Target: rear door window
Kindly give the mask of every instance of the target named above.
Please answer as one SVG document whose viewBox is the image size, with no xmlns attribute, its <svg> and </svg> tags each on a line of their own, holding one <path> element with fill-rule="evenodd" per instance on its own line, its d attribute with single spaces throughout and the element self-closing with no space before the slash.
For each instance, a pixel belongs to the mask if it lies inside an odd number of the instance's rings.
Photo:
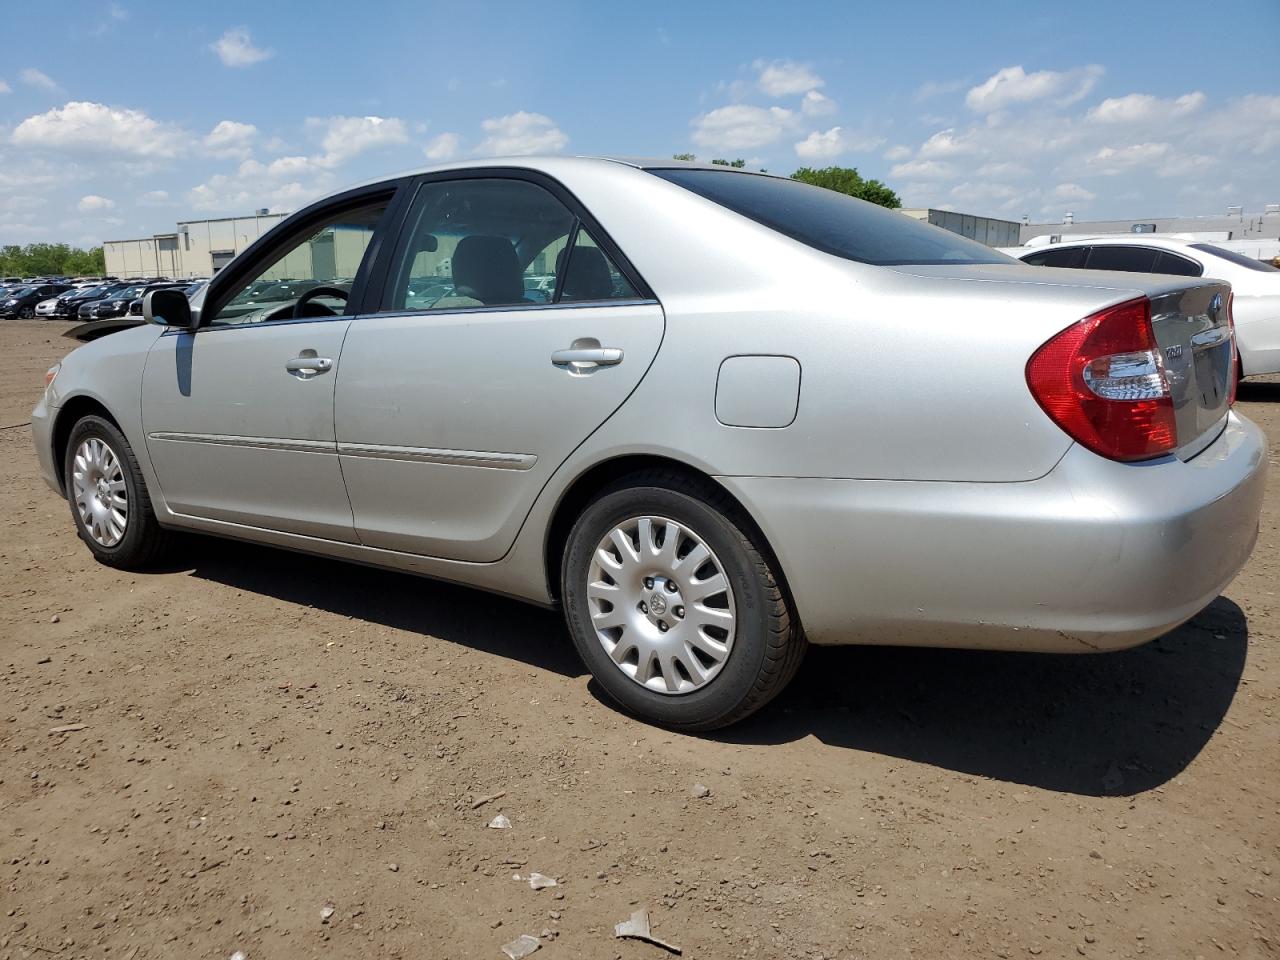
<svg viewBox="0 0 1280 960">
<path fill-rule="evenodd" d="M 1091 248 L 1087 263 L 1088 269 L 1128 272 L 1141 272 L 1146 273 L 1155 272 L 1156 260 L 1159 251 L 1151 248 L 1117 245 L 1099 245 Z"/>
<path fill-rule="evenodd" d="M 1023 262 L 1031 265 L 1064 268 L 1083 268 L 1088 254 L 1088 247 L 1076 246 L 1074 247 L 1054 247 L 1023 258 Z"/>
<path fill-rule="evenodd" d="M 383 310 L 402 311 L 527 307 L 566 301 L 597 301 L 636 297 L 635 291 L 570 210 L 546 188 L 527 180 L 492 178 L 436 180 L 422 184 L 408 216 L 407 235 L 393 265 Z"/>
</svg>

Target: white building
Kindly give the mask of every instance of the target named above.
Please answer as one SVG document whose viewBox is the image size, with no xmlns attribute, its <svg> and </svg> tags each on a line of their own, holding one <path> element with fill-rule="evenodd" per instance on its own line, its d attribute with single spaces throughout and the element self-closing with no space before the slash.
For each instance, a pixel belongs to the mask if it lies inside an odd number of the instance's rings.
<svg viewBox="0 0 1280 960">
<path fill-rule="evenodd" d="M 263 209 L 252 216 L 178 222 L 176 232 L 141 239 L 106 241 L 103 246 L 107 274 L 123 278 L 159 276 L 177 278 L 212 276 L 234 257 L 288 215 L 279 213 L 273 214 Z"/>
</svg>

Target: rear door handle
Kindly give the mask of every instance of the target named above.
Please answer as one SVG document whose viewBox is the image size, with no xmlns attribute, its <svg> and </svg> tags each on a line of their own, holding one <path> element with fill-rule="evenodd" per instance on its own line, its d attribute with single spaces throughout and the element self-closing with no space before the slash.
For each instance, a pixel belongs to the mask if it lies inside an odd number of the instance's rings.
<svg viewBox="0 0 1280 960">
<path fill-rule="evenodd" d="M 553 353 L 551 359 L 554 365 L 593 364 L 600 366 L 608 366 L 620 364 L 623 359 L 623 350 L 619 348 L 596 347 L 594 348 L 573 348 L 558 350 Z"/>
<path fill-rule="evenodd" d="M 286 362 L 285 367 L 286 371 L 301 378 L 305 378 L 329 371 L 333 365 L 333 360 L 329 358 L 302 355 L 294 358 Z"/>
</svg>

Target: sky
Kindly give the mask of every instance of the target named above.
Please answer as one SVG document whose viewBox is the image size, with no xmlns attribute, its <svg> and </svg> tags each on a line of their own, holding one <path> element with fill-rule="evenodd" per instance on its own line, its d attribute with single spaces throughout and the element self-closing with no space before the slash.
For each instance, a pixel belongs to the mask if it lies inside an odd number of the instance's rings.
<svg viewBox="0 0 1280 960">
<path fill-rule="evenodd" d="M 132 0 L 22 4 L 1 0 L 7 41 L 0 65 L 0 244 L 58 240 L 83 245 L 172 231 L 177 220 L 290 210 L 351 183 L 465 157 L 538 153 L 746 159 L 751 166 L 786 174 L 801 166 L 850 166 L 895 188 L 904 203 L 1035 222 L 1105 218 L 1211 215 L 1238 203 L 1250 212 L 1280 201 L 1280 0 L 1221 2 L 932 3 L 620 2 L 408 2 L 399 0 L 181 3 Z"/>
</svg>

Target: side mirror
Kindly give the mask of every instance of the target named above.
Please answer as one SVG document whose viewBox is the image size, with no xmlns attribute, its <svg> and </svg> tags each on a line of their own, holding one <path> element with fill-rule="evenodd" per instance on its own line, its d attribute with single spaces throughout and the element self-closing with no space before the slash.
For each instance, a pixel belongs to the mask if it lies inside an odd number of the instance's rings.
<svg viewBox="0 0 1280 960">
<path fill-rule="evenodd" d="M 147 293 L 143 301 L 143 316 L 146 321 L 168 327 L 188 330 L 193 329 L 193 316 L 190 305 L 185 293 L 178 289 L 159 289 Z"/>
</svg>

